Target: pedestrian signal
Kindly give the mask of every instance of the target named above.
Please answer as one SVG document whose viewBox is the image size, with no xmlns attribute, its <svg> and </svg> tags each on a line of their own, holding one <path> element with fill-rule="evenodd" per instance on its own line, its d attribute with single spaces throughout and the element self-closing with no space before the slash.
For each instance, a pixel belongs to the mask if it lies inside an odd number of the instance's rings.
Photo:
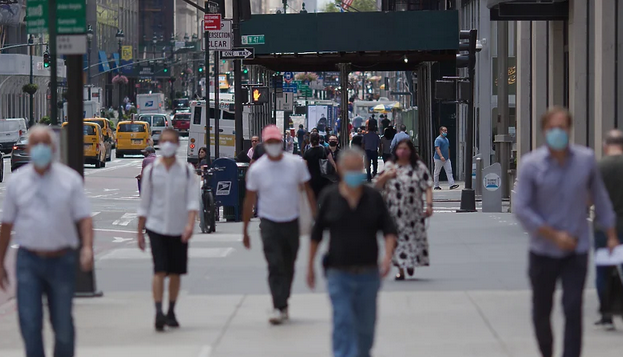
<svg viewBox="0 0 623 357">
<path fill-rule="evenodd" d="M 251 97 L 253 105 L 254 104 L 264 104 L 269 102 L 269 91 L 268 87 L 256 87 L 252 89 L 252 93 Z"/>
</svg>

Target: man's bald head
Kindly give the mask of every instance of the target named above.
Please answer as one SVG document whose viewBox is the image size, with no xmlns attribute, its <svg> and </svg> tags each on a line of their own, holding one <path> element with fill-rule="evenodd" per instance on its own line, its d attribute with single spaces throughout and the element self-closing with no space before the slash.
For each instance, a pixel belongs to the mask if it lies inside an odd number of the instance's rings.
<svg viewBox="0 0 623 357">
<path fill-rule="evenodd" d="M 609 131 L 605 138 L 604 143 L 604 153 L 607 155 L 619 155 L 623 153 L 623 131 L 615 129 L 610 131 Z"/>
<path fill-rule="evenodd" d="M 28 147 L 31 148 L 39 144 L 43 144 L 51 146 L 53 150 L 55 150 L 54 139 L 54 133 L 52 129 L 48 126 L 42 125 L 37 125 L 32 127 L 29 131 L 28 140 Z"/>
</svg>

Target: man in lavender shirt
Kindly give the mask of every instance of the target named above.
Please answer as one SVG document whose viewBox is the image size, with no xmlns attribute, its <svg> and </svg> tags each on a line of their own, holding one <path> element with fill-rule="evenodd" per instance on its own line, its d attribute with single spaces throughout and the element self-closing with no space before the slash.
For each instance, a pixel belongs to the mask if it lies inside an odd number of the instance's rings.
<svg viewBox="0 0 623 357">
<path fill-rule="evenodd" d="M 615 215 L 592 150 L 585 147 L 569 144 L 572 119 L 570 113 L 564 108 L 556 107 L 551 109 L 542 116 L 541 123 L 546 139 L 545 145 L 522 157 L 516 194 L 513 201 L 513 210 L 519 220 L 530 235 L 529 275 L 532 287 L 532 318 L 540 351 L 543 357 L 553 357 L 553 336 L 551 326 L 551 313 L 557 281 L 561 280 L 563 292 L 562 304 L 565 316 L 564 350 L 563 357 L 580 357 L 582 344 L 582 316 L 583 292 L 587 271 L 588 252 L 590 247 L 589 226 L 587 220 L 589 202 L 594 203 L 597 221 L 607 234 L 609 247 L 613 249 L 618 243 L 615 228 Z"/>
</svg>

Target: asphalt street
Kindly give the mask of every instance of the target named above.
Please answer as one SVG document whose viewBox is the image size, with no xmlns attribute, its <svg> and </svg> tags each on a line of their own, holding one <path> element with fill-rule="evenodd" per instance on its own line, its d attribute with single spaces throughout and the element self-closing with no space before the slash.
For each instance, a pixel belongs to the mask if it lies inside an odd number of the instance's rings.
<svg viewBox="0 0 623 357">
<path fill-rule="evenodd" d="M 330 352 L 330 307 L 323 282 L 312 292 L 305 285 L 305 270 L 308 251 L 308 238 L 302 236 L 291 307 L 292 324 L 282 329 L 267 326 L 266 318 L 270 305 L 266 266 L 262 253 L 257 220 L 252 223 L 252 250 L 242 248 L 240 223 L 219 222 L 216 234 L 196 234 L 191 241 L 189 273 L 183 280 L 178 312 L 182 329 L 164 335 L 153 332 L 153 308 L 150 293 L 152 263 L 150 253 L 137 250 L 135 237 L 138 194 L 135 177 L 140 171 L 142 157 L 117 159 L 113 157 L 104 169 L 85 168 L 85 188 L 91 203 L 95 225 L 96 276 L 97 286 L 105 295 L 101 298 L 76 300 L 76 318 L 78 329 L 78 354 L 91 357 L 134 356 L 245 357 L 249 356 L 328 356 Z M 435 213 L 429 221 L 431 266 L 417 269 L 415 279 L 399 282 L 389 278 L 384 281 L 380 300 L 379 327 L 375 356 L 470 356 L 487 357 L 510 356 L 537 356 L 530 323 L 529 287 L 526 275 L 527 237 L 510 213 L 457 213 L 461 191 L 435 191 Z M 586 299 L 587 356 L 596 357 L 620 356 L 622 332 L 603 332 L 592 327 L 597 305 L 590 274 Z M 15 357 L 23 355 L 15 313 L 15 301 L 6 294 L 0 298 L 0 356 Z M 557 310 L 555 320 L 559 338 L 562 321 Z M 177 154 L 182 161 L 185 156 L 185 140 Z M 6 183 L 0 183 L 0 203 L 4 198 Z M 11 176 L 5 159 L 5 182 Z"/>
</svg>

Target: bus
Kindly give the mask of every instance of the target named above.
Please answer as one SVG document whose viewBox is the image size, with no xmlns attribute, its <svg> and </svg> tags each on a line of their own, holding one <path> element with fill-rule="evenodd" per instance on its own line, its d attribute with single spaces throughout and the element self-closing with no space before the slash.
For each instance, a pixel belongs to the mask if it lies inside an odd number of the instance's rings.
<svg viewBox="0 0 623 357">
<path fill-rule="evenodd" d="M 206 101 L 191 101 L 191 117 L 188 144 L 187 153 L 187 161 L 193 164 L 198 163 L 198 152 L 201 147 L 205 147 L 206 131 Z M 219 130 L 219 157 L 236 158 L 235 147 L 235 110 L 233 101 L 226 100 L 219 102 L 220 111 Z M 210 152 L 213 159 L 214 157 L 214 102 L 211 102 L 209 114 L 210 120 Z"/>
</svg>

